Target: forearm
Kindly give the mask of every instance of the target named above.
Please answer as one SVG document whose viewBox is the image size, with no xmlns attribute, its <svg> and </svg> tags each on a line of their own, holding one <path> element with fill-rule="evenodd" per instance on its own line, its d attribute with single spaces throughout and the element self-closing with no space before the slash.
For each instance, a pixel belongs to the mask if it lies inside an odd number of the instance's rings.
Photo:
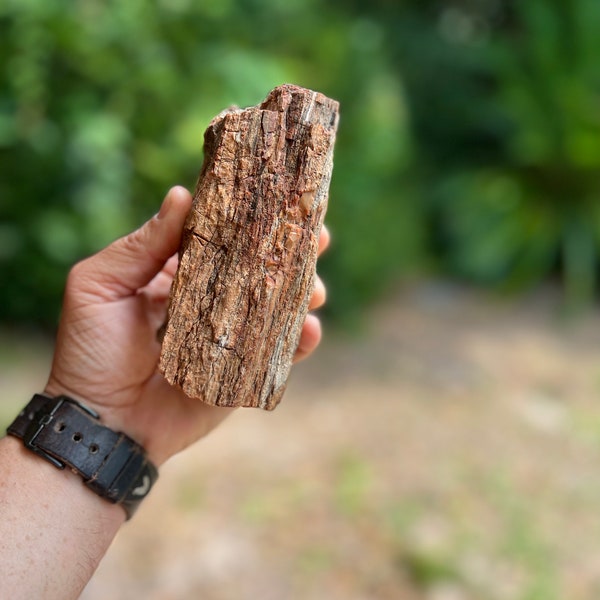
<svg viewBox="0 0 600 600">
<path fill-rule="evenodd" d="M 0 439 L 0 596 L 17 600 L 35 598 L 66 600 L 77 598 L 97 567 L 125 518 L 123 509 L 104 500 L 85 487 L 80 477 L 68 470 L 61 471 L 25 448 L 20 440 L 10 437 Z"/>
<path fill-rule="evenodd" d="M 156 339 L 156 331 L 164 321 L 167 302 L 184 224 L 191 206 L 191 194 L 182 188 L 172 188 L 158 214 L 139 229 L 74 267 L 69 275 L 53 363 L 46 394 L 71 396 L 99 414 L 102 425 L 123 433 L 143 446 L 150 461 L 157 466 L 211 431 L 231 410 L 189 399 L 180 389 L 171 386 L 156 370 L 160 347 Z M 78 597 L 95 570 L 125 518 L 123 507 L 109 503 L 84 486 L 81 478 L 67 469 L 62 471 L 25 448 L 19 438 L 0 438 L 0 598 L 15 600 L 70 600 Z M 320 338 L 320 323 L 314 317 L 305 322 L 296 358 L 303 358 L 314 350 Z M 140 486 L 132 479 L 132 494 L 141 500 L 151 477 L 143 477 Z M 316 308 L 326 299 L 323 285 L 315 290 L 310 308 Z M 329 243 L 326 230 L 321 228 L 320 251 Z"/>
</svg>

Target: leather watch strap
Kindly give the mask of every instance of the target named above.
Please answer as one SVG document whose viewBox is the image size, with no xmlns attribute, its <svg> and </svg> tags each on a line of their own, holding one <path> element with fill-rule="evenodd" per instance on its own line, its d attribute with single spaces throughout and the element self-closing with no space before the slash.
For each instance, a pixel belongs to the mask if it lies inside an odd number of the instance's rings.
<svg viewBox="0 0 600 600">
<path fill-rule="evenodd" d="M 6 431 L 10 434 L 22 439 L 26 447 L 61 469 L 67 467 L 81 475 L 86 486 L 108 501 L 122 505 L 129 520 L 158 477 L 157 468 L 147 459 L 144 449 L 128 436 L 100 424 L 98 414 L 76 401 L 66 396 L 51 398 L 37 393 Z"/>
</svg>

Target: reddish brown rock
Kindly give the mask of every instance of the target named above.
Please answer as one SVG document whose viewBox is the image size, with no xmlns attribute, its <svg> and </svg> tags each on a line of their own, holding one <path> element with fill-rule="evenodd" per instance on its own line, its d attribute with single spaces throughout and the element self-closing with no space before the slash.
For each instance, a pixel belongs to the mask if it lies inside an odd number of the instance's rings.
<svg viewBox="0 0 600 600">
<path fill-rule="evenodd" d="M 338 103 L 319 93 L 290 85 L 283 85 L 273 90 L 261 105 L 242 110 L 228 110 L 216 117 L 205 132 L 204 161 L 195 192 L 193 207 L 185 226 L 178 269 L 172 287 L 159 367 L 168 381 L 191 397 L 218 406 L 243 406 L 273 409 L 282 397 L 313 289 L 319 232 L 325 215 L 338 117 Z"/>
</svg>

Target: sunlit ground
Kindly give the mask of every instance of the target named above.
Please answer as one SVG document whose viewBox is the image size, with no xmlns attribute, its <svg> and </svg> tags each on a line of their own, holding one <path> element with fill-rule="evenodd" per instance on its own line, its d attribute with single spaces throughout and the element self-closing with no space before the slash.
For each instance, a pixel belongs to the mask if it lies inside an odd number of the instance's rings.
<svg viewBox="0 0 600 600">
<path fill-rule="evenodd" d="M 600 598 L 600 315 L 565 321 L 550 294 L 539 293 L 514 305 L 442 284 L 426 284 L 398 293 L 370 317 L 362 339 L 327 339 L 314 359 L 296 368 L 285 400 L 274 413 L 240 410 L 218 431 L 164 467 L 159 484 L 133 521 L 126 525 L 83 596 L 83 600 L 284 599 L 572 600 Z M 6 420 L 43 382 L 50 358 L 39 344 L 5 337 L 1 350 L 0 391 L 3 403 L 0 417 Z"/>
</svg>

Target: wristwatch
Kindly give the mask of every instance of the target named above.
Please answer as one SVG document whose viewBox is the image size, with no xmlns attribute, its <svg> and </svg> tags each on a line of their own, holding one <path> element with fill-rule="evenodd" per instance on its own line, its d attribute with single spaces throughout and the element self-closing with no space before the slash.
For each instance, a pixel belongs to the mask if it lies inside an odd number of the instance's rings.
<svg viewBox="0 0 600 600">
<path fill-rule="evenodd" d="M 76 400 L 64 395 L 53 398 L 42 394 L 36 394 L 7 429 L 7 433 L 21 439 L 26 447 L 60 469 L 67 467 L 82 477 L 86 486 L 103 498 L 124 508 L 129 520 L 143 499 L 147 496 L 158 477 L 158 469 L 148 460 L 144 448 L 123 433 L 117 432 L 101 424 L 97 413 Z"/>
</svg>

